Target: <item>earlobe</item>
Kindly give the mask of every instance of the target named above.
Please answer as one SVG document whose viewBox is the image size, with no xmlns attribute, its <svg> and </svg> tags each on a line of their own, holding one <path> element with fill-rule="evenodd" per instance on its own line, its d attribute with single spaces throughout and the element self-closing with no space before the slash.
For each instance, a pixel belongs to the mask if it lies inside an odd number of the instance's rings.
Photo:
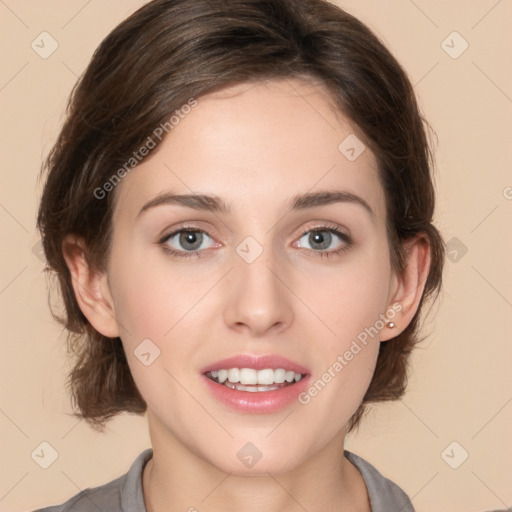
<svg viewBox="0 0 512 512">
<path fill-rule="evenodd" d="M 404 271 L 399 275 L 394 275 L 393 278 L 392 292 L 389 304 L 395 310 L 397 309 L 396 304 L 400 305 L 399 312 L 393 319 L 393 326 L 386 325 L 381 336 L 381 341 L 385 341 L 398 335 L 407 327 L 417 311 L 423 294 L 430 267 L 430 245 L 425 234 L 419 234 L 414 237 L 405 241 L 403 245 L 406 256 L 405 267 Z"/>
<path fill-rule="evenodd" d="M 86 246 L 83 238 L 69 233 L 64 238 L 62 244 L 63 255 L 71 275 L 71 281 L 77 302 L 81 310 L 94 328 L 104 336 L 112 338 L 119 336 L 119 330 L 115 316 L 115 311 L 107 279 L 107 274 L 99 272 L 91 267 L 86 257 Z"/>
</svg>

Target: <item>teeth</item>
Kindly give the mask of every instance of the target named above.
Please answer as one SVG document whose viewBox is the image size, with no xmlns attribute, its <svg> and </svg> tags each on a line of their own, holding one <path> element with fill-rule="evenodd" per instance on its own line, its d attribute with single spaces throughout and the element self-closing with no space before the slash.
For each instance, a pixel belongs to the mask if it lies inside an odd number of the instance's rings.
<svg viewBox="0 0 512 512">
<path fill-rule="evenodd" d="M 240 370 L 237 368 L 231 368 L 233 369 L 229 369 L 227 373 L 228 375 L 228 380 L 232 383 L 236 383 L 240 382 Z"/>
<path fill-rule="evenodd" d="M 263 385 L 270 385 L 274 383 L 274 370 L 270 369 L 265 369 L 263 370 L 259 370 L 257 373 L 257 383 Z"/>
<path fill-rule="evenodd" d="M 243 385 L 254 385 L 258 383 L 258 371 L 257 371 L 253 369 L 246 368 L 242 368 L 241 370 L 240 368 L 240 383 Z"/>
<path fill-rule="evenodd" d="M 302 374 L 280 368 L 276 369 L 268 369 L 257 370 L 249 368 L 232 368 L 228 369 L 221 369 L 208 372 L 212 379 L 216 380 L 220 383 L 225 383 L 228 387 L 244 391 L 267 391 L 273 389 L 280 389 L 274 384 L 280 384 L 298 382 L 303 378 Z M 238 384 L 235 388 L 234 384 Z"/>
<path fill-rule="evenodd" d="M 268 386 L 244 386 L 238 383 L 233 384 L 228 381 L 224 383 L 225 386 L 235 390 L 241 391 L 258 392 L 263 392 L 275 390 L 280 389 L 280 386 L 276 385 Z"/>
<path fill-rule="evenodd" d="M 286 374 L 286 371 L 283 369 L 277 369 L 276 371 L 275 369 L 274 375 L 275 383 L 279 384 L 284 383 Z"/>
</svg>

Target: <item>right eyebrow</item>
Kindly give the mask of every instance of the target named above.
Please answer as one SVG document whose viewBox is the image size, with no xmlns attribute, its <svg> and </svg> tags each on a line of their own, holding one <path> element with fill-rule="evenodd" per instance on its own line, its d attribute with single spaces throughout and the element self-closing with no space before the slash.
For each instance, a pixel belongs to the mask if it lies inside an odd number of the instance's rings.
<svg viewBox="0 0 512 512">
<path fill-rule="evenodd" d="M 230 213 L 231 211 L 230 207 L 220 198 L 214 195 L 196 194 L 175 194 L 170 192 L 166 192 L 158 195 L 143 206 L 136 217 L 139 217 L 148 210 L 163 205 L 178 205 L 200 210 L 223 213 Z"/>
</svg>

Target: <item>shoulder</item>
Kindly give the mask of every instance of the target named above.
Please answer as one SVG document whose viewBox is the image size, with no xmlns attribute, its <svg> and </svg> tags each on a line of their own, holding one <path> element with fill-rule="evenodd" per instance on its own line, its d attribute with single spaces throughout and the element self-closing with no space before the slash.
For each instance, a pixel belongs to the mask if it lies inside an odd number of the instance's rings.
<svg viewBox="0 0 512 512">
<path fill-rule="evenodd" d="M 98 510 L 107 510 L 110 512 L 145 512 L 143 499 L 141 478 L 144 465 L 152 457 L 152 449 L 147 449 L 136 458 L 128 472 L 112 481 L 100 486 L 92 488 L 88 488 L 78 493 L 62 504 L 39 509 L 33 512 L 98 512 Z"/>
<path fill-rule="evenodd" d="M 396 484 L 384 476 L 371 464 L 362 458 L 355 454 L 345 450 L 344 454 L 357 468 L 360 472 L 365 482 L 368 492 L 371 504 L 372 512 L 387 512 L 390 510 L 399 510 L 402 512 L 415 512 L 410 500 L 406 493 Z"/>
<path fill-rule="evenodd" d="M 124 476 L 119 478 L 101 486 L 85 489 L 72 497 L 63 504 L 52 506 L 37 510 L 36 512 L 66 512 L 70 511 L 77 512 L 96 512 L 103 509 L 114 512 L 122 510 L 121 505 L 121 488 Z"/>
<path fill-rule="evenodd" d="M 108 483 L 100 486 L 86 489 L 73 496 L 64 503 L 40 509 L 34 512 L 66 512 L 70 511 L 77 512 L 98 512 L 98 510 L 108 510 L 113 512 L 121 511 L 121 488 L 126 475 L 124 475 Z"/>
</svg>

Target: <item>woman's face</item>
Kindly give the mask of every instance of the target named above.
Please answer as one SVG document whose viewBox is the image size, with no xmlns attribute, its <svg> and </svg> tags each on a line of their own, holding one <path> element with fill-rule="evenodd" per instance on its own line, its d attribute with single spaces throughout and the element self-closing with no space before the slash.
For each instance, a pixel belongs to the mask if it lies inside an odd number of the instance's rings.
<svg viewBox="0 0 512 512">
<path fill-rule="evenodd" d="M 108 282 L 121 337 L 135 382 L 148 405 L 152 443 L 173 443 L 229 473 L 258 473 L 287 471 L 343 440 L 347 423 L 360 404 L 372 378 L 381 338 L 386 338 L 385 316 L 389 319 L 396 282 L 391 271 L 385 221 L 385 197 L 378 177 L 375 156 L 355 138 L 355 131 L 348 119 L 333 110 L 325 89 L 297 80 L 275 80 L 266 82 L 238 85 L 201 98 L 154 152 L 125 177 L 116 190 L 112 247 L 108 268 Z M 201 195 L 210 199 L 173 199 L 171 195 Z"/>
</svg>

